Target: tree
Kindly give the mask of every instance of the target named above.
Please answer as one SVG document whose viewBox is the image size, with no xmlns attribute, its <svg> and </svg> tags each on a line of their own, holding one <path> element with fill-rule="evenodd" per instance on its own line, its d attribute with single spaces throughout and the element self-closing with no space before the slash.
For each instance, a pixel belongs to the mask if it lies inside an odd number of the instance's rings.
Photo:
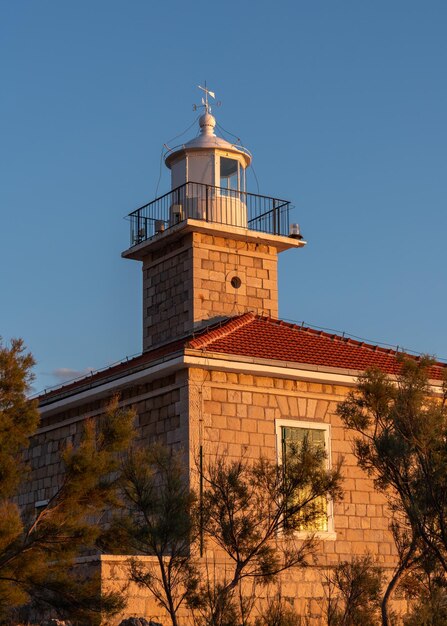
<svg viewBox="0 0 447 626">
<path fill-rule="evenodd" d="M 154 444 L 144 448 L 134 448 L 124 460 L 121 469 L 121 507 L 103 541 L 109 550 L 135 555 L 129 561 L 130 578 L 139 585 L 148 589 L 155 597 L 159 605 L 168 612 L 173 626 L 178 624 L 177 613 L 187 596 L 198 585 L 197 570 L 191 550 L 197 536 L 198 529 L 194 494 L 190 489 L 181 454 L 175 454 L 159 444 Z M 142 558 L 141 555 L 155 557 L 155 562 Z"/>
<path fill-rule="evenodd" d="M 376 489 L 386 496 L 392 516 L 391 527 L 399 554 L 399 562 L 386 590 L 382 603 L 382 621 L 385 626 L 389 624 L 388 601 L 406 570 L 417 565 L 424 553 L 432 555 L 442 569 L 447 573 L 447 443 L 447 387 L 444 383 L 440 397 L 434 397 L 429 381 L 429 377 L 433 363 L 431 359 L 423 357 L 418 359 L 402 359 L 399 375 L 393 380 L 378 369 L 369 369 L 359 379 L 357 387 L 338 408 L 338 413 L 346 426 L 357 433 L 354 443 L 354 452 L 360 466 L 373 478 Z"/>
<path fill-rule="evenodd" d="M 281 595 L 280 590 L 272 597 L 267 599 L 267 605 L 260 615 L 255 619 L 254 626 L 301 626 L 302 621 L 293 608 L 285 602 Z"/>
<path fill-rule="evenodd" d="M 122 504 L 104 540 L 107 549 L 130 553 L 129 570 L 131 579 L 152 593 L 161 607 L 167 611 L 173 626 L 178 626 L 178 609 L 186 603 L 196 624 L 218 625 L 247 624 L 250 608 L 241 596 L 236 600 L 234 592 L 246 578 L 265 585 L 282 571 L 296 565 L 304 565 L 314 548 L 313 536 L 297 538 L 295 530 L 319 516 L 320 510 L 312 505 L 322 496 L 336 498 L 341 496 L 340 466 L 327 471 L 322 462 L 325 456 L 324 450 L 312 448 L 305 439 L 301 446 L 290 452 L 286 468 L 261 459 L 252 465 L 243 460 L 231 463 L 218 456 L 200 477 L 205 483 L 202 501 L 198 502 L 190 486 L 190 479 L 181 453 L 177 454 L 157 444 L 132 450 L 122 466 L 121 496 Z M 217 544 L 225 552 L 233 566 L 231 580 L 223 580 L 217 568 L 210 572 L 209 563 L 198 559 L 198 546 L 202 532 L 210 543 Z M 199 572 L 205 580 L 199 585 Z M 152 556 L 152 560 L 141 558 L 141 555 Z"/>
<path fill-rule="evenodd" d="M 221 626 L 225 621 L 223 617 L 228 607 L 232 605 L 235 589 L 246 579 L 256 580 L 260 585 L 270 583 L 278 574 L 292 567 L 306 565 L 309 557 L 314 554 L 315 541 L 312 532 L 304 537 L 296 532 L 317 519 L 320 513 L 317 504 L 322 497 L 336 499 L 342 497 L 340 464 L 328 471 L 324 466 L 325 451 L 320 448 L 312 447 L 306 436 L 300 446 L 291 446 L 286 464 L 278 465 L 262 458 L 252 464 L 243 459 L 232 462 L 220 457 L 210 464 L 203 476 L 206 486 L 203 499 L 204 519 L 204 531 L 210 542 L 222 550 L 232 565 L 231 574 L 217 583 L 212 605 L 204 613 L 204 622 L 213 626 Z M 210 596 L 205 588 L 195 593 L 195 606 L 204 609 L 203 600 Z"/>
<path fill-rule="evenodd" d="M 409 614 L 405 615 L 404 620 L 404 626 L 444 626 L 447 622 L 447 576 L 443 570 L 435 560 L 429 555 L 419 562 L 417 567 L 405 574 L 401 586 L 407 596 L 411 601 Z"/>
<path fill-rule="evenodd" d="M 373 626 L 378 623 L 381 600 L 381 590 L 383 582 L 383 574 L 380 568 L 374 564 L 370 555 L 363 557 L 354 557 L 351 562 L 345 561 L 339 563 L 327 577 L 326 583 L 328 591 L 327 604 L 327 626 Z"/>
<path fill-rule="evenodd" d="M 123 601 L 119 594 L 100 595 L 100 580 L 82 577 L 74 568 L 75 559 L 82 551 L 93 547 L 100 532 L 99 517 L 114 500 L 118 462 L 117 454 L 128 446 L 133 434 L 134 411 L 119 408 L 117 397 L 111 401 L 102 420 L 85 422 L 82 439 L 78 447 L 67 446 L 62 455 L 65 472 L 58 487 L 46 506 L 36 515 L 34 510 L 20 510 L 13 499 L 22 476 L 29 469 L 23 459 L 30 440 L 38 425 L 39 416 L 36 402 L 27 398 L 32 378 L 33 357 L 25 350 L 22 340 L 12 340 L 10 348 L 0 343 L 0 616 L 7 616 L 10 610 L 31 601 L 38 606 L 54 607 L 62 614 L 69 611 L 70 616 L 95 621 L 94 615 L 116 611 L 122 607 Z"/>
</svg>

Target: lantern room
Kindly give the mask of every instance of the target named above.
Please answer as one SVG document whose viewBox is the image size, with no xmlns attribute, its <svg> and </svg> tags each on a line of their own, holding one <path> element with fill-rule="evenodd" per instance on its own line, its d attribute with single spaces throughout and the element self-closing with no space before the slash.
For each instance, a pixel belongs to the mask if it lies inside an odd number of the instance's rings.
<svg viewBox="0 0 447 626">
<path fill-rule="evenodd" d="M 232 144 L 215 134 L 216 121 L 207 108 L 205 112 L 199 119 L 200 135 L 183 145 L 169 151 L 165 158 L 166 165 L 171 171 L 171 190 L 182 188 L 182 202 L 174 203 L 171 210 L 171 221 L 180 221 L 182 211 L 187 210 L 190 217 L 212 221 L 234 226 L 247 227 L 247 208 L 244 195 L 246 190 L 245 181 L 246 168 L 251 164 L 251 155 L 245 150 Z"/>
<path fill-rule="evenodd" d="M 273 197 L 250 193 L 246 186 L 246 172 L 252 161 L 251 153 L 239 144 L 234 144 L 217 135 L 215 130 L 218 125 L 209 105 L 208 96 L 214 98 L 215 94 L 204 87 L 199 87 L 206 94 L 202 101 L 203 113 L 198 119 L 199 129 L 196 137 L 183 144 L 168 149 L 164 156 L 166 165 L 171 175 L 171 184 L 168 192 L 133 211 L 129 214 L 130 228 L 130 249 L 123 254 L 135 259 L 146 253 L 146 242 L 157 246 L 167 237 L 179 232 L 182 228 L 203 229 L 219 229 L 245 241 L 249 236 L 259 241 L 261 233 L 270 236 L 294 239 L 304 246 L 298 225 L 289 225 L 289 213 L 292 207 L 289 201 Z"/>
</svg>

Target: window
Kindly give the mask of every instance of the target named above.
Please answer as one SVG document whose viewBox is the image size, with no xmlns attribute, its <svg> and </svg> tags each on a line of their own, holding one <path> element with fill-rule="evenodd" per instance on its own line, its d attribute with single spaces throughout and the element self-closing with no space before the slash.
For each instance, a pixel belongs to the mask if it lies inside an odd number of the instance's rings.
<svg viewBox="0 0 447 626">
<path fill-rule="evenodd" d="M 220 157 L 220 187 L 228 189 L 238 190 L 238 162 L 237 160 L 224 157 Z"/>
<path fill-rule="evenodd" d="M 220 157 L 220 187 L 227 190 L 241 191 L 245 191 L 245 172 L 243 167 L 237 160 L 226 157 Z"/>
<path fill-rule="evenodd" d="M 276 424 L 277 434 L 277 448 L 279 461 L 283 464 L 287 464 L 287 455 L 290 454 L 292 447 L 299 447 L 306 437 L 310 445 L 316 448 L 324 449 L 327 458 L 322 461 L 330 468 L 330 427 L 328 424 L 311 422 L 303 422 L 296 420 L 277 420 Z M 317 509 L 318 513 L 314 521 L 310 524 L 302 525 L 299 531 L 317 533 L 326 538 L 335 538 L 333 528 L 332 502 L 322 495 L 314 501 L 314 505 Z"/>
</svg>

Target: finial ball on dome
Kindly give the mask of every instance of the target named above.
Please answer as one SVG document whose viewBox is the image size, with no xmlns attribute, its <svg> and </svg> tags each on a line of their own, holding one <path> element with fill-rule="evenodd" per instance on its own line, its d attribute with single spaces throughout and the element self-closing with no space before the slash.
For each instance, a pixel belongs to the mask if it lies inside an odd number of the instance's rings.
<svg viewBox="0 0 447 626">
<path fill-rule="evenodd" d="M 213 115 L 207 112 L 200 117 L 199 121 L 199 125 L 202 130 L 202 133 L 206 133 L 214 134 L 214 129 L 216 125 L 216 121 Z"/>
</svg>

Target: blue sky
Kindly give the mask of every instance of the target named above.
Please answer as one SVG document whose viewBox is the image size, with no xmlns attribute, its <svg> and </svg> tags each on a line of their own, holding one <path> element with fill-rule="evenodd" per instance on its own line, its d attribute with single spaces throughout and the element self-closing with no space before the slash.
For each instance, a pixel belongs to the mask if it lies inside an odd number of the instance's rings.
<svg viewBox="0 0 447 626">
<path fill-rule="evenodd" d="M 135 0 L 15 0 L 0 0 L 0 295 L 0 333 L 5 340 L 21 335 L 37 360 L 35 389 L 47 388 L 73 372 L 99 368 L 141 351 L 141 279 L 139 263 L 120 259 L 120 252 L 128 247 L 128 225 L 123 216 L 155 197 L 162 145 L 194 122 L 192 104 L 201 98 L 196 86 L 206 79 L 223 105 L 215 114 L 223 128 L 239 136 L 254 155 L 254 167 L 262 194 L 290 199 L 296 207 L 292 220 L 299 222 L 309 245 L 303 250 L 285 252 L 280 258 L 280 316 L 447 358 L 446 308 L 447 226 L 447 4 L 443 1 L 386 0 L 364 1 L 191 2 Z M 158 195 L 169 190 L 169 177 L 163 172 Z M 258 190 L 251 176 L 249 190 Z"/>
</svg>

